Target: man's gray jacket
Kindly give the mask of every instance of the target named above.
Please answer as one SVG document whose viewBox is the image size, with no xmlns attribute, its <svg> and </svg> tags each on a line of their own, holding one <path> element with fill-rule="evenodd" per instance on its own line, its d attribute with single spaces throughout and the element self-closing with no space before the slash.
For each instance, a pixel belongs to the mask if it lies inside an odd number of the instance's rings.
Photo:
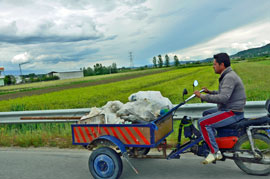
<svg viewBox="0 0 270 179">
<path fill-rule="evenodd" d="M 209 94 L 201 94 L 201 99 L 204 101 L 211 103 L 216 103 L 218 106 L 218 110 L 230 110 L 238 112 L 242 112 L 244 108 L 244 106 L 246 102 L 246 98 L 244 86 L 241 79 L 240 78 L 231 68 L 232 67 L 227 67 L 223 72 L 220 77 L 219 80 L 219 90 L 217 91 L 209 91 Z"/>
</svg>

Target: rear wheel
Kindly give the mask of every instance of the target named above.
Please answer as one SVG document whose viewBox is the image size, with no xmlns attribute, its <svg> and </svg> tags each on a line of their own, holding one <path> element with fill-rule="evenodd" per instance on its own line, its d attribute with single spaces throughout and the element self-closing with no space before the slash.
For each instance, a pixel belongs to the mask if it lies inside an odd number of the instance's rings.
<svg viewBox="0 0 270 179">
<path fill-rule="evenodd" d="M 110 179 L 115 179 L 119 178 L 122 172 L 123 166 L 122 161 L 119 155 L 112 149 L 108 147 L 101 147 L 94 151 L 91 155 L 88 163 L 89 165 L 89 169 L 92 175 L 95 179 L 105 179 L 103 178 Z"/>
<path fill-rule="evenodd" d="M 238 155 L 244 158 L 251 158 L 251 160 L 247 161 L 248 160 L 245 161 L 239 157 L 239 158 L 234 159 L 234 161 L 239 168 L 243 171 L 249 174 L 254 175 L 268 175 L 270 172 L 270 139 L 266 136 L 262 134 L 257 134 L 253 135 L 254 146 L 256 151 L 260 156 L 260 157 L 256 159 L 253 155 L 248 137 L 247 135 L 241 137 L 237 143 L 236 142 L 235 149 L 236 151 L 240 151 Z M 268 164 L 262 164 L 264 163 L 262 162 L 266 163 Z"/>
</svg>

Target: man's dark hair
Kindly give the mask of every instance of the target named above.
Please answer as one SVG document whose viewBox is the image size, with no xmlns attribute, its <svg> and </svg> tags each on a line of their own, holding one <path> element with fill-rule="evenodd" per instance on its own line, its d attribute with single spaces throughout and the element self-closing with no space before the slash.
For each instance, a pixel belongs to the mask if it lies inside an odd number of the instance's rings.
<svg viewBox="0 0 270 179">
<path fill-rule="evenodd" d="M 230 65 L 230 58 L 227 53 L 220 53 L 218 54 L 217 54 L 213 56 L 217 63 L 219 64 L 224 63 L 225 68 L 229 67 Z"/>
</svg>

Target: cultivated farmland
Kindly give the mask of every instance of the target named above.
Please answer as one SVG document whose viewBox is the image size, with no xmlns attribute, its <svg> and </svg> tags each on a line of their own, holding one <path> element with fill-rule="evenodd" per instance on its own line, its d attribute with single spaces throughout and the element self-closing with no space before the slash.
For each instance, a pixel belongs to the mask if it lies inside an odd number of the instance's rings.
<svg viewBox="0 0 270 179">
<path fill-rule="evenodd" d="M 208 79 L 206 82 L 202 81 L 201 85 L 210 86 L 217 84 L 215 75 L 212 73 L 212 69 L 208 67 L 198 67 L 196 68 L 190 68 L 173 70 L 166 72 L 145 76 L 144 77 L 127 80 L 111 83 L 94 86 L 71 89 L 63 90 L 55 92 L 32 96 L 19 98 L 0 102 L 0 111 L 7 111 L 19 109 L 28 110 L 58 109 L 80 108 L 91 107 L 95 106 L 99 107 L 103 105 L 108 101 L 119 100 L 126 103 L 129 95 L 138 91 L 151 90 L 158 90 L 165 96 L 171 99 L 174 104 L 180 101 L 181 93 L 182 89 L 187 86 L 190 91 L 192 88 L 192 83 L 194 79 L 198 79 L 201 77 Z"/>
<path fill-rule="evenodd" d="M 161 69 L 151 69 L 142 71 L 138 71 L 122 72 L 114 74 L 106 75 L 90 76 L 82 78 L 78 78 L 61 80 L 47 81 L 39 82 L 24 84 L 17 85 L 5 86 L 0 87 L 0 93 L 1 97 L 0 100 L 5 100 L 10 98 L 7 97 L 14 98 L 21 97 L 29 95 L 31 95 L 31 93 L 37 94 L 41 94 L 50 92 L 59 91 L 65 89 L 76 88 L 94 85 L 98 84 L 102 84 L 110 82 L 118 81 L 122 79 L 129 79 L 144 76 L 146 75 L 158 73 L 170 70 L 171 69 L 167 69 L 163 68 Z"/>
</svg>

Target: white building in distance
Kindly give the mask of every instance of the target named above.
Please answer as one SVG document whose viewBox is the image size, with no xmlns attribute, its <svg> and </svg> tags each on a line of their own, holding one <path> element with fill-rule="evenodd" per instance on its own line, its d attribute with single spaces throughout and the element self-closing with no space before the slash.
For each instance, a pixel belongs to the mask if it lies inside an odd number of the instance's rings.
<svg viewBox="0 0 270 179">
<path fill-rule="evenodd" d="M 4 70 L 4 67 L 0 67 L 0 86 L 4 86 L 4 80 L 5 76 L 3 75 L 2 74 Z"/>
<path fill-rule="evenodd" d="M 81 78 L 84 77 L 83 71 L 78 71 L 62 72 L 53 72 L 55 71 L 48 73 L 48 76 L 58 76 L 60 80 L 67 79 L 77 78 Z"/>
</svg>

